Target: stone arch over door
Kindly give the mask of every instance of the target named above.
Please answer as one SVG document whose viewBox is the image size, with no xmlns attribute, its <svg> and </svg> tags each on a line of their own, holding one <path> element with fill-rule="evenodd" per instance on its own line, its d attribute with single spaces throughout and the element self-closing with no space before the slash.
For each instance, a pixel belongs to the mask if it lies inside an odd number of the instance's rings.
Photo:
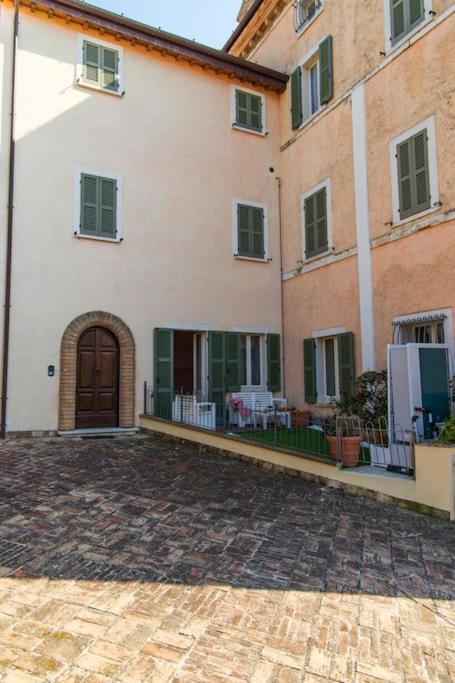
<svg viewBox="0 0 455 683">
<path fill-rule="evenodd" d="M 61 345 L 60 375 L 59 420 L 59 431 L 70 431 L 75 429 L 76 411 L 77 357 L 78 340 L 84 331 L 93 327 L 102 327 L 111 331 L 118 340 L 120 351 L 119 391 L 119 425 L 123 428 L 130 428 L 135 426 L 135 345 L 132 333 L 128 326 L 119 318 L 109 313 L 103 312 L 89 312 L 78 317 L 69 324 L 63 335 Z"/>
</svg>

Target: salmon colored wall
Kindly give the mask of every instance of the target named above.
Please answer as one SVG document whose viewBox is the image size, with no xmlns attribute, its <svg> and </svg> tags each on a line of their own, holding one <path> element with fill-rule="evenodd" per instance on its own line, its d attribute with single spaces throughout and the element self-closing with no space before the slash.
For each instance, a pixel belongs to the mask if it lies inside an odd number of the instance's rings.
<svg viewBox="0 0 455 683">
<path fill-rule="evenodd" d="M 357 257 L 351 257 L 317 270 L 306 273 L 286 282 L 284 286 L 285 300 L 285 334 L 286 356 L 285 362 L 286 380 L 286 394 L 291 404 L 299 407 L 304 405 L 303 349 L 303 340 L 312 336 L 313 332 L 336 327 L 344 327 L 355 335 L 356 367 L 360 368 L 360 333 L 357 267 Z"/>
<path fill-rule="evenodd" d="M 421 39 L 367 82 L 366 93 L 368 120 L 368 142 L 371 226 L 373 239 L 388 232 L 393 233 L 393 228 L 388 228 L 384 225 L 392 220 L 392 190 L 390 154 L 389 142 L 434 114 L 436 119 L 438 170 L 442 208 L 435 213 L 444 213 L 455 206 L 455 155 L 453 151 L 455 142 L 455 55 L 454 50 L 455 14 Z"/>
<path fill-rule="evenodd" d="M 281 332 L 280 266 L 276 180 L 269 170 L 277 158 L 279 122 L 278 95 L 267 93 L 268 136 L 262 137 L 231 129 L 231 88 L 234 81 L 121 42 L 124 52 L 124 99 L 74 85 L 78 28 L 21 10 L 18 65 L 16 186 L 11 349 L 9 414 L 11 431 L 53 429 L 57 426 L 60 342 L 65 328 L 74 318 L 88 311 L 103 310 L 118 316 L 131 328 L 137 345 L 137 408 L 142 409 L 142 382 L 153 382 L 153 328 L 165 326 L 204 325 L 217 330 L 229 330 L 238 326 Z M 75 176 L 77 166 L 123 175 L 123 244 L 74 238 Z M 270 264 L 234 260 L 232 237 L 232 198 L 267 203 L 269 211 Z M 2 3 L 2 23 L 9 22 L 3 33 L 10 35 L 12 11 Z M 47 378 L 48 364 L 57 366 L 56 378 Z"/>
<path fill-rule="evenodd" d="M 428 229 L 373 250 L 373 262 L 375 287 L 376 331 L 378 362 L 380 368 L 386 368 L 386 345 L 392 342 L 392 322 L 394 317 L 404 315 L 439 309 L 452 308 L 455 315 L 455 220 L 440 226 Z"/>
</svg>

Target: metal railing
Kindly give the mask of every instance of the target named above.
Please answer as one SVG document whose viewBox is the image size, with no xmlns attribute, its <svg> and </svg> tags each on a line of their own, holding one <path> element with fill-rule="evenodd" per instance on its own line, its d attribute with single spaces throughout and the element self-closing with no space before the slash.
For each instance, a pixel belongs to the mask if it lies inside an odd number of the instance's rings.
<svg viewBox="0 0 455 683">
<path fill-rule="evenodd" d="M 211 401 L 201 394 L 187 394 L 182 391 L 173 393 L 165 392 L 154 394 L 153 389 L 144 383 L 144 414 L 192 427 L 213 431 L 260 445 L 320 459 L 328 463 L 342 467 L 379 467 L 389 471 L 412 476 L 414 472 L 414 432 L 410 430 L 401 430 L 395 425 L 393 441 L 385 419 L 375 423 L 364 423 L 356 417 L 337 417 L 298 412 L 289 409 L 283 399 L 274 399 L 271 394 L 254 403 L 250 401 L 228 396 L 224 402 Z"/>
</svg>

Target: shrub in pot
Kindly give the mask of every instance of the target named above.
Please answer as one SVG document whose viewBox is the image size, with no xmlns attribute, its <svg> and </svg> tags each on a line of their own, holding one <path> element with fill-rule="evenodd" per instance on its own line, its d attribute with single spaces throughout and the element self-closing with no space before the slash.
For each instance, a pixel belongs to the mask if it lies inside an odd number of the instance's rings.
<svg viewBox="0 0 455 683">
<path fill-rule="evenodd" d="M 442 427 L 439 437 L 440 441 L 447 444 L 455 444 L 455 417 L 452 417 L 445 422 Z"/>
</svg>

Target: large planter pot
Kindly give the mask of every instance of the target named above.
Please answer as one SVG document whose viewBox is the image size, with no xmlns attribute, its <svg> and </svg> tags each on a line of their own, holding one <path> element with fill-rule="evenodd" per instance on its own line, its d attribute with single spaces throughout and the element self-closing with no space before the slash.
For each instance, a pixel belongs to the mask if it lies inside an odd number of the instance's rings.
<svg viewBox="0 0 455 683">
<path fill-rule="evenodd" d="M 342 437 L 342 462 L 345 467 L 355 467 L 358 465 L 362 440 L 361 436 Z"/>
<path fill-rule="evenodd" d="M 337 436 L 331 435 L 327 435 L 326 438 L 329 445 L 329 448 L 332 459 L 337 460 Z"/>
</svg>

